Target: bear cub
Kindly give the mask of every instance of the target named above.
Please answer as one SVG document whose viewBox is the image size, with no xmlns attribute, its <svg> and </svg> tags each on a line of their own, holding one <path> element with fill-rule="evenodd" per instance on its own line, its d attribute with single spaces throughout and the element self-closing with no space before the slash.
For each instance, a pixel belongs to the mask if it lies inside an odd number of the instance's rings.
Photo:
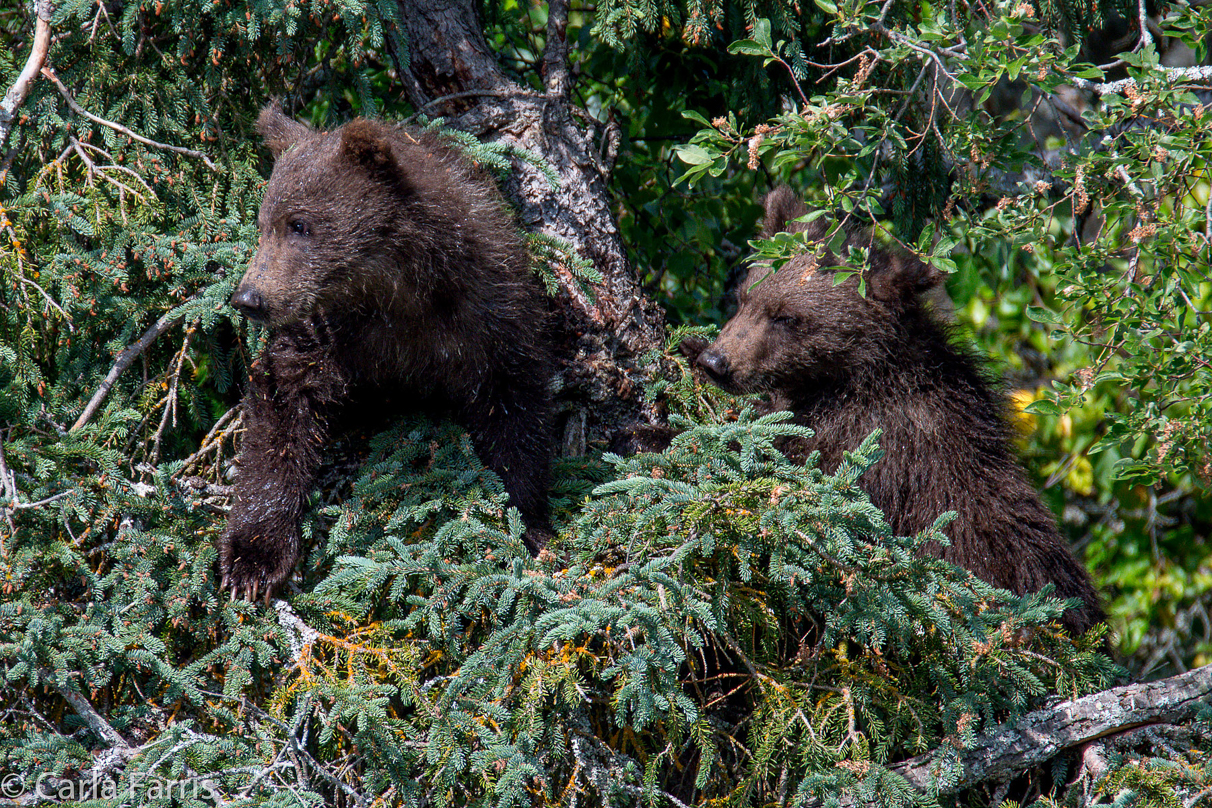
<svg viewBox="0 0 1212 808">
<path fill-rule="evenodd" d="M 439 136 L 359 118 L 332 132 L 314 130 L 283 115 L 273 103 L 262 111 L 256 126 L 276 161 L 258 214 L 258 250 L 230 301 L 244 316 L 269 327 L 268 343 L 252 367 L 250 386 L 242 405 L 245 430 L 240 450 L 234 501 L 227 526 L 218 543 L 221 586 L 236 597 L 269 599 L 289 577 L 300 555 L 300 518 L 331 432 L 339 421 L 380 417 L 398 405 L 454 418 L 467 428 L 478 455 L 502 478 L 511 503 L 524 516 L 527 547 L 536 554 L 549 534 L 547 494 L 551 447 L 551 350 L 545 334 L 546 304 L 530 269 L 529 255 L 493 183 Z"/>
<path fill-rule="evenodd" d="M 800 461 L 819 450 L 821 468 L 829 473 L 878 426 L 887 455 L 860 478 L 860 484 L 899 535 L 911 535 L 929 526 L 941 513 L 954 510 L 959 516 L 944 529 L 952 544 L 930 547 L 926 551 L 1020 596 L 1053 583 L 1056 597 L 1080 599 L 1081 605 L 1066 612 L 1063 624 L 1072 633 L 1081 634 L 1104 618 L 1090 575 L 1064 543 L 1051 512 L 1044 506 L 1015 457 L 1004 398 L 971 355 L 954 345 L 949 329 L 934 318 L 924 298 L 941 284 L 941 273 L 917 259 L 872 249 L 865 269 L 866 297 L 860 295 L 857 276 L 836 284 L 831 270 L 840 260 L 822 247 L 817 254 L 801 254 L 773 273 L 769 266 L 755 265 L 737 289 L 738 309 L 711 346 L 684 346 L 711 381 L 733 393 L 766 393 L 774 409 L 793 411 L 796 422 L 814 430 L 814 437 L 784 449 Z M 824 239 L 828 225 L 793 221 L 809 211 L 790 189 L 782 186 L 766 196 L 763 238 L 781 231 L 806 233 L 817 242 Z M 871 246 L 868 235 L 849 233 L 848 244 Z"/>
</svg>

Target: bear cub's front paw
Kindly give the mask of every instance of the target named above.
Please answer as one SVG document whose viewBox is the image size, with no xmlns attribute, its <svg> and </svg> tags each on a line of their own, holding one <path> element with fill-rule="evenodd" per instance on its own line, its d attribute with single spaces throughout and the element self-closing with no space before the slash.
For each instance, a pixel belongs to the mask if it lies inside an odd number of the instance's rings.
<svg viewBox="0 0 1212 808">
<path fill-rule="evenodd" d="M 218 542 L 220 583 L 220 590 L 230 590 L 233 598 L 254 601 L 261 595 L 266 604 L 290 576 L 298 558 L 299 537 L 290 533 L 283 536 L 261 526 L 247 526 L 230 526 Z"/>
</svg>

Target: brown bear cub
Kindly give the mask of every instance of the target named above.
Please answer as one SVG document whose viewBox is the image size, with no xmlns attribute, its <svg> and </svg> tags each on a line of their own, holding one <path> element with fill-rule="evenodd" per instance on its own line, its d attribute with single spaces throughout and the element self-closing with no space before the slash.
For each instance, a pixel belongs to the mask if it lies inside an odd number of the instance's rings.
<svg viewBox="0 0 1212 808">
<path fill-rule="evenodd" d="M 259 248 L 230 302 L 246 317 L 269 327 L 269 343 L 252 367 L 250 386 L 243 404 L 244 433 L 233 507 L 218 549 L 221 586 L 237 597 L 268 599 L 290 575 L 300 555 L 300 518 L 332 428 L 338 421 L 381 416 L 389 396 L 412 410 L 423 409 L 462 422 L 484 464 L 502 476 L 509 500 L 524 515 L 527 548 L 537 553 L 549 533 L 547 495 L 550 458 L 550 402 L 551 350 L 545 335 L 546 305 L 531 271 L 529 254 L 492 182 L 438 136 L 360 118 L 332 132 L 317 131 L 286 117 L 272 104 L 263 110 L 256 126 L 276 161 L 258 216 Z"/>
<path fill-rule="evenodd" d="M 768 266 L 755 265 L 738 288 L 738 309 L 714 342 L 697 356 L 697 365 L 718 385 L 733 393 L 768 393 L 775 409 L 793 411 L 796 422 L 813 429 L 813 437 L 786 450 L 800 461 L 819 450 L 821 469 L 830 472 L 877 427 L 886 456 L 865 473 L 859 482 L 899 535 L 911 535 L 929 526 L 942 513 L 953 510 L 959 516 L 944 529 L 951 546 L 930 546 L 927 551 L 969 571 L 990 583 L 1020 595 L 1054 584 L 1056 597 L 1079 599 L 1083 604 L 1066 612 L 1063 625 L 1072 633 L 1081 634 L 1105 617 L 1088 573 L 1063 542 L 1051 513 L 1041 502 L 1014 455 L 1005 401 L 971 355 L 954 346 L 948 329 L 933 317 L 922 297 L 941 284 L 939 271 L 915 259 L 872 249 L 865 271 L 866 297 L 860 295 L 857 276 L 836 284 L 830 268 L 840 261 L 822 247 L 821 255 L 801 254 L 773 273 Z M 820 220 L 807 224 L 793 220 L 809 212 L 789 188 L 780 187 L 767 196 L 763 236 L 804 231 L 819 242 L 829 227 Z M 849 234 L 849 244 L 868 244 L 860 234 Z"/>
</svg>

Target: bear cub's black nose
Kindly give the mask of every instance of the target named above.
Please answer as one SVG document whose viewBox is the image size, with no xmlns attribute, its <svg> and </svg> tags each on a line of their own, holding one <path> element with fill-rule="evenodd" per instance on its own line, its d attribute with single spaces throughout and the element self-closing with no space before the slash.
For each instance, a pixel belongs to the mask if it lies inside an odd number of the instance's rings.
<svg viewBox="0 0 1212 808">
<path fill-rule="evenodd" d="M 713 350 L 706 350 L 698 356 L 698 363 L 715 382 L 724 382 L 729 376 L 730 370 L 728 360 L 723 354 Z"/>
<path fill-rule="evenodd" d="M 265 302 L 260 293 L 253 288 L 242 288 L 237 289 L 230 301 L 233 307 L 240 311 L 242 315 L 250 319 L 257 320 L 265 319 L 267 314 Z"/>
</svg>

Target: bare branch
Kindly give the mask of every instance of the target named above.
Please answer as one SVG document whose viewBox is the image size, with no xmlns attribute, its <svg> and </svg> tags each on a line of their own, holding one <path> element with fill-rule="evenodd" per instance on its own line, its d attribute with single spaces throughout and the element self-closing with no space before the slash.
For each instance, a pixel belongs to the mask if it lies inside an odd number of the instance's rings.
<svg viewBox="0 0 1212 808">
<path fill-rule="evenodd" d="M 3 450 L 3 441 L 0 439 L 0 488 L 2 488 L 5 496 L 10 502 L 15 503 L 18 499 L 18 492 L 15 486 L 15 480 L 7 467 L 6 460 Z"/>
<path fill-rule="evenodd" d="M 547 38 L 544 57 L 544 66 L 546 74 L 546 87 L 549 95 L 555 98 L 568 100 L 572 84 L 567 55 L 568 50 L 566 38 L 566 31 L 568 19 L 568 0 L 551 0 L 549 4 L 547 26 Z"/>
<path fill-rule="evenodd" d="M 74 325 L 71 318 L 55 300 L 38 284 L 34 281 L 24 276 L 24 274 L 19 271 L 13 275 L 17 280 L 25 286 L 31 287 L 41 295 L 48 307 L 53 309 L 59 313 L 66 323 L 69 331 L 74 333 Z"/>
<path fill-rule="evenodd" d="M 246 701 L 245 706 L 264 720 L 277 726 L 282 732 L 289 746 L 289 751 L 308 764 L 322 778 L 345 793 L 360 808 L 368 805 L 368 800 L 364 795 L 336 776 L 306 751 L 296 734 L 297 728 L 289 727 L 278 719 L 253 703 Z"/>
<path fill-rule="evenodd" d="M 1197 67 L 1175 68 L 1160 67 L 1157 72 L 1160 76 L 1172 81 L 1206 81 L 1212 78 L 1212 66 L 1195 66 Z M 1135 79 L 1129 78 L 1107 83 L 1097 83 L 1075 77 L 1069 77 L 1068 81 L 1078 88 L 1091 91 L 1100 96 L 1122 92 L 1128 86 L 1135 83 Z"/>
<path fill-rule="evenodd" d="M 190 342 L 197 324 L 196 322 L 186 329 L 183 343 L 169 369 L 170 377 L 169 387 L 164 400 L 164 411 L 160 425 L 154 436 L 152 452 L 152 464 L 158 463 L 160 455 L 160 448 L 163 435 L 171 420 L 172 427 L 177 427 L 177 413 L 178 395 L 180 376 L 185 362 L 188 357 L 188 351 Z"/>
<path fill-rule="evenodd" d="M 161 335 L 181 323 L 183 316 L 171 317 L 167 312 L 141 336 L 138 341 L 124 349 L 118 356 L 113 366 L 69 432 L 74 431 L 84 426 L 96 413 L 121 373 Z"/>
<path fill-rule="evenodd" d="M 1205 240 L 1205 245 L 1212 251 L 1212 195 L 1211 193 L 1205 207 L 1205 230 L 1204 234 Z"/>
<path fill-rule="evenodd" d="M 997 727 L 983 734 L 972 749 L 958 751 L 954 760 L 941 762 L 935 753 L 926 753 L 891 768 L 922 791 L 938 788 L 938 794 L 953 793 L 981 782 L 1015 773 L 1048 760 L 1060 752 L 1112 734 L 1154 723 L 1174 723 L 1189 719 L 1212 695 L 1212 664 L 1178 676 L 1147 683 L 1122 686 L 1030 713 L 1008 726 Z M 963 772 L 943 785 L 935 784 L 941 768 L 952 769 L 956 766 Z"/>
<path fill-rule="evenodd" d="M 0 436 L 0 487 L 9 503 L 3 510 L 4 516 L 9 528 L 9 535 L 15 534 L 15 526 L 12 517 L 18 498 L 15 481 L 8 468 L 3 450 L 3 440 Z M 4 551 L 3 543 L 0 539 L 0 551 Z M 7 552 L 3 553 L 7 558 Z"/>
<path fill-rule="evenodd" d="M 1011 724 L 996 727 L 981 734 L 971 749 L 935 750 L 891 766 L 890 770 L 924 793 L 941 796 L 955 793 L 983 782 L 1006 779 L 1047 761 L 1062 752 L 1096 740 L 1150 725 L 1179 723 L 1189 719 L 1212 698 L 1212 664 L 1184 674 L 1152 682 L 1122 686 L 1029 713 Z M 854 808 L 865 803 L 853 798 L 842 798 L 843 808 Z"/>
<path fill-rule="evenodd" d="M 216 453 L 216 463 L 219 459 L 219 452 L 223 439 L 242 426 L 241 409 L 238 405 L 229 410 L 216 421 L 199 445 L 199 449 L 189 456 L 177 472 L 173 474 L 173 478 L 180 479 L 198 463 L 201 458 L 212 452 Z M 230 491 L 223 491 L 222 496 L 230 495 Z M 228 422 L 232 420 L 235 416 L 235 420 L 228 427 Z M 211 496 L 219 494 L 208 492 Z"/>
<path fill-rule="evenodd" d="M 28 96 L 33 81 L 45 62 L 48 53 L 51 36 L 50 20 L 52 12 L 52 0 L 37 0 L 35 10 L 36 16 L 33 47 L 22 71 L 0 104 L 0 149 L 6 144 L 15 118 L 15 113 Z"/>
<path fill-rule="evenodd" d="M 1149 28 L 1149 19 L 1146 0 L 1138 0 L 1138 23 L 1140 27 L 1140 37 L 1137 45 L 1135 51 L 1141 50 L 1153 44 L 1153 38 Z"/>
<path fill-rule="evenodd" d="M 81 108 L 51 68 L 42 68 L 42 74 L 54 83 L 72 110 L 77 114 L 101 125 L 106 126 L 139 142 L 152 147 L 171 151 L 202 160 L 213 172 L 219 169 L 208 156 L 201 152 L 183 147 L 158 142 L 137 134 L 125 126 L 104 119 L 92 114 Z"/>
<path fill-rule="evenodd" d="M 0 493 L 7 502 L 0 509 L 9 528 L 9 534 L 12 535 L 16 530 L 13 516 L 18 510 L 38 508 L 52 503 L 70 495 L 72 491 L 64 491 L 59 493 L 31 503 L 24 503 L 20 501 L 20 493 L 17 488 L 15 475 L 8 468 L 3 448 L 3 439 L 0 437 Z M 6 555 L 3 541 L 0 537 L 0 555 Z"/>
<path fill-rule="evenodd" d="M 126 752 L 135 752 L 116 729 L 98 713 L 84 696 L 59 684 L 50 670 L 39 667 L 38 672 L 40 680 L 54 689 L 70 704 L 72 708 L 99 737 L 112 748 Z"/>
<path fill-rule="evenodd" d="M 14 510 L 29 509 L 41 507 L 59 500 L 69 495 L 73 491 L 65 491 L 37 501 L 30 503 L 13 502 L 10 507 Z"/>
<path fill-rule="evenodd" d="M 278 623 L 288 632 L 288 638 L 291 648 L 291 655 L 296 667 L 300 664 L 303 653 L 311 647 L 320 636 L 319 632 L 309 626 L 297 615 L 286 601 L 279 599 L 274 599 L 273 606 L 278 615 Z"/>
</svg>

